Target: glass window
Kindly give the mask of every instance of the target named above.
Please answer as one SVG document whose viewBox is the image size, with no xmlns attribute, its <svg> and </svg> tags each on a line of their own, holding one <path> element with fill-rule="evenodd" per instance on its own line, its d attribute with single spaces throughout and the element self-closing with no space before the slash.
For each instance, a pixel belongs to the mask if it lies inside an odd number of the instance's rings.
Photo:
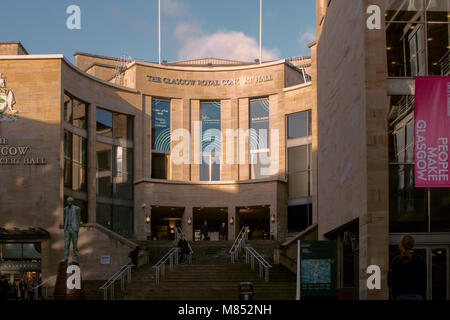
<svg viewBox="0 0 450 320">
<path fill-rule="evenodd" d="M 23 259 L 26 260 L 37 260 L 41 259 L 41 250 L 40 243 L 23 243 Z"/>
<path fill-rule="evenodd" d="M 168 179 L 169 157 L 168 155 L 159 153 L 153 153 L 152 156 L 152 178 L 155 179 L 159 179 L 166 180 Z"/>
<path fill-rule="evenodd" d="M 288 232 L 292 233 L 295 232 L 300 232 L 312 225 L 312 204 L 304 204 L 306 205 L 290 206 L 288 208 Z"/>
<path fill-rule="evenodd" d="M 450 49 L 450 29 L 449 24 L 428 24 L 427 27 L 428 60 L 429 75 L 448 75 L 450 74 L 449 70 L 450 58 L 449 59 Z"/>
<path fill-rule="evenodd" d="M 390 232 L 426 232 L 428 228 L 427 225 L 427 215 L 428 198 L 426 189 L 416 188 L 414 186 L 414 165 L 390 165 L 390 182 L 389 187 L 390 199 L 389 203 L 390 207 Z"/>
<path fill-rule="evenodd" d="M 75 99 L 73 99 L 73 104 L 72 115 L 73 119 L 72 122 L 74 126 L 79 128 L 82 129 L 86 129 L 87 127 L 87 120 L 86 113 L 87 111 L 86 104 L 82 102 Z"/>
<path fill-rule="evenodd" d="M 97 164 L 97 194 L 101 196 L 111 197 L 112 193 L 112 146 L 110 145 L 97 142 L 96 144 Z"/>
<path fill-rule="evenodd" d="M 72 123 L 72 98 L 65 94 L 64 95 L 64 121 L 70 123 Z"/>
<path fill-rule="evenodd" d="M 297 114 L 288 115 L 288 139 L 306 137 L 311 135 L 311 111 L 304 111 L 306 112 L 295 113 Z"/>
<path fill-rule="evenodd" d="M 131 236 L 133 233 L 133 209 L 128 207 L 114 206 L 113 209 L 113 221 L 112 223 L 113 227 L 113 231 L 120 234 L 124 236 Z"/>
<path fill-rule="evenodd" d="M 430 203 L 431 225 L 431 232 L 450 232 L 450 189 L 430 189 Z"/>
<path fill-rule="evenodd" d="M 69 131 L 64 131 L 64 186 L 70 188 L 72 188 L 72 149 L 73 151 L 72 142 L 72 135 Z"/>
<path fill-rule="evenodd" d="M 87 191 L 87 140 L 84 138 L 73 134 L 73 152 L 72 165 L 73 163 L 72 172 L 72 189 L 75 191 Z"/>
<path fill-rule="evenodd" d="M 96 119 L 97 123 L 96 126 L 97 134 L 104 135 L 110 137 L 112 137 L 113 126 L 112 113 L 103 109 L 97 108 L 96 111 Z"/>
<path fill-rule="evenodd" d="M 289 198 L 291 199 L 309 197 L 311 193 L 311 144 L 303 145 L 292 147 L 288 149 L 288 182 Z"/>
<path fill-rule="evenodd" d="M 269 98 L 263 98 L 259 99 L 254 99 L 250 100 L 249 113 L 250 131 L 249 135 L 250 165 L 250 179 L 259 179 L 266 178 L 270 175 L 265 174 L 263 169 L 267 170 L 270 168 L 269 147 L 269 143 L 270 139 L 269 134 Z"/>
<path fill-rule="evenodd" d="M 123 139 L 131 141 L 133 141 L 133 118 L 134 117 L 121 114 L 114 113 L 113 118 L 114 138 Z"/>
<path fill-rule="evenodd" d="M 5 260 L 11 260 L 13 261 L 22 259 L 22 245 L 19 243 L 3 243 L 2 246 L 2 258 Z"/>
<path fill-rule="evenodd" d="M 113 228 L 112 227 L 111 214 L 112 207 L 109 205 L 105 204 L 97 203 L 96 210 L 96 219 L 97 223 L 109 229 Z"/>
<path fill-rule="evenodd" d="M 153 151 L 162 152 L 170 152 L 171 148 L 170 125 L 170 101 L 162 100 L 152 100 L 152 113 L 151 117 L 152 125 L 152 147 Z"/>
<path fill-rule="evenodd" d="M 202 157 L 201 155 L 202 162 L 200 165 L 200 181 L 220 181 L 221 132 L 221 108 L 219 102 L 200 102 L 200 116 L 202 129 L 201 130 L 202 134 L 201 137 Z"/>
<path fill-rule="evenodd" d="M 132 200 L 133 198 L 133 150 L 124 148 L 119 146 L 114 147 L 115 152 L 114 156 L 115 162 L 114 189 L 114 197 L 127 200 Z"/>
</svg>

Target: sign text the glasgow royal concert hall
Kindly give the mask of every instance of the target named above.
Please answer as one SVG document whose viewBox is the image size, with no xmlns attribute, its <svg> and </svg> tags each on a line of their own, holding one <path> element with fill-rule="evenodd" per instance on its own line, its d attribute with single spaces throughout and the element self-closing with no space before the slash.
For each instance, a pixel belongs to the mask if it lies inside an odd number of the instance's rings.
<svg viewBox="0 0 450 320">
<path fill-rule="evenodd" d="M 40 165 L 47 165 L 45 157 L 35 156 L 31 156 L 29 152 L 33 149 L 29 146 L 19 145 L 10 145 L 8 139 L 4 137 L 0 137 L 0 166 L 7 165 L 23 165 L 27 166 Z"/>
<path fill-rule="evenodd" d="M 233 86 L 253 84 L 263 83 L 273 81 L 273 75 L 267 75 L 247 77 L 236 78 L 232 79 L 210 80 L 193 80 L 177 78 L 161 77 L 157 76 L 147 75 L 147 80 L 151 82 L 159 83 L 169 85 L 194 86 L 212 87 L 227 86 Z"/>
</svg>

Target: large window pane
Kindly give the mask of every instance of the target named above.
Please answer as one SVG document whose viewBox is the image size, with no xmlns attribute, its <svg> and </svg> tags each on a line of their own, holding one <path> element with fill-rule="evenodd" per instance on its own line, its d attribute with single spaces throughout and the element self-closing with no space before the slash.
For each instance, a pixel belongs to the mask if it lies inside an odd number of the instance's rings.
<svg viewBox="0 0 450 320">
<path fill-rule="evenodd" d="M 113 228 L 112 227 L 111 215 L 112 213 L 112 207 L 109 205 L 105 204 L 97 203 L 96 210 L 96 219 L 97 223 L 109 229 Z"/>
<path fill-rule="evenodd" d="M 260 99 L 254 99 L 250 100 L 249 113 L 249 125 L 250 129 L 249 138 L 249 145 L 250 153 L 249 157 L 250 165 L 250 179 L 261 179 L 269 177 L 262 169 L 270 169 L 269 152 L 269 143 L 270 139 L 269 134 L 269 98 L 262 98 Z"/>
<path fill-rule="evenodd" d="M 72 154 L 73 150 L 72 141 L 72 135 L 70 132 L 66 131 L 64 133 L 64 186 L 70 188 L 72 188 Z"/>
<path fill-rule="evenodd" d="M 114 114 L 113 117 L 114 138 L 123 139 L 131 141 L 133 141 L 133 118 L 134 117 L 121 114 Z"/>
<path fill-rule="evenodd" d="M 64 121 L 68 123 L 72 123 L 72 98 L 65 94 L 64 95 Z"/>
<path fill-rule="evenodd" d="M 307 197 L 311 195 L 311 186 L 310 188 L 311 180 L 311 144 L 288 148 L 288 182 L 289 198 L 291 199 Z"/>
<path fill-rule="evenodd" d="M 87 140 L 77 135 L 73 135 L 73 176 L 72 189 L 76 191 L 87 191 Z"/>
<path fill-rule="evenodd" d="M 428 57 L 429 75 L 449 75 L 449 57 L 450 45 L 449 41 L 450 31 L 450 25 L 446 24 L 428 24 L 427 28 L 428 46 Z"/>
<path fill-rule="evenodd" d="M 152 178 L 154 179 L 158 179 L 167 180 L 168 178 L 168 172 L 169 156 L 165 154 L 156 153 L 152 153 Z"/>
<path fill-rule="evenodd" d="M 170 126 L 170 101 L 162 100 L 152 100 L 152 113 L 151 117 L 152 123 L 152 150 L 159 152 L 170 152 L 171 147 Z"/>
<path fill-rule="evenodd" d="M 390 232 L 426 232 L 428 228 L 427 225 L 427 189 L 414 188 L 414 165 L 390 165 L 390 182 L 389 189 L 390 199 L 389 203 L 390 207 Z"/>
<path fill-rule="evenodd" d="M 301 112 L 299 113 L 293 114 L 288 116 L 288 139 L 305 137 L 309 135 L 309 128 L 308 121 L 309 115 L 308 117 L 309 112 Z"/>
<path fill-rule="evenodd" d="M 7 261 L 10 260 L 14 261 L 23 259 L 22 258 L 22 245 L 19 243 L 3 243 L 2 246 L 2 258 Z"/>
<path fill-rule="evenodd" d="M 118 233 L 124 236 L 129 236 L 133 234 L 133 209 L 128 207 L 114 206 L 113 209 L 113 231 Z"/>
<path fill-rule="evenodd" d="M 87 111 L 86 104 L 83 103 L 75 99 L 73 99 L 73 124 L 74 126 L 82 129 L 86 129 L 87 127 L 87 120 L 86 115 Z"/>
<path fill-rule="evenodd" d="M 113 122 L 112 117 L 112 112 L 107 111 L 103 109 L 97 108 L 96 111 L 96 118 L 97 124 L 96 126 L 97 134 L 106 135 L 104 136 L 112 137 Z"/>
<path fill-rule="evenodd" d="M 129 200 L 133 200 L 133 172 L 132 168 L 133 158 L 133 150 L 124 148 L 119 146 L 114 147 L 115 153 L 115 164 L 114 187 L 114 196 L 121 199 Z"/>
<path fill-rule="evenodd" d="M 201 102 L 200 106 L 201 132 L 202 162 L 200 166 L 200 181 L 220 181 L 220 164 L 221 142 L 221 108 L 219 102 Z"/>
<path fill-rule="evenodd" d="M 450 232 L 450 189 L 431 189 L 430 205 L 431 217 L 431 232 Z"/>
<path fill-rule="evenodd" d="M 23 243 L 23 259 L 26 260 L 37 260 L 41 259 L 41 255 L 40 250 L 41 252 L 40 243 Z"/>
<path fill-rule="evenodd" d="M 103 196 L 110 197 L 112 193 L 112 145 L 103 144 L 98 142 L 96 143 L 97 165 L 97 195 Z"/>
</svg>

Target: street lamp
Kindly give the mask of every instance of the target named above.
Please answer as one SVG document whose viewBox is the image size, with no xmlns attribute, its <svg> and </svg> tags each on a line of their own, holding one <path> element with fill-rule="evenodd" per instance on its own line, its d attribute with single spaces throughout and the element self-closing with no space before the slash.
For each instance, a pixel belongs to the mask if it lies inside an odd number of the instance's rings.
<svg viewBox="0 0 450 320">
<path fill-rule="evenodd" d="M 234 223 L 234 218 L 232 217 L 230 217 L 229 222 L 230 225 L 233 225 Z"/>
<path fill-rule="evenodd" d="M 191 225 L 192 223 L 191 217 L 188 217 L 187 222 L 188 225 Z"/>
</svg>

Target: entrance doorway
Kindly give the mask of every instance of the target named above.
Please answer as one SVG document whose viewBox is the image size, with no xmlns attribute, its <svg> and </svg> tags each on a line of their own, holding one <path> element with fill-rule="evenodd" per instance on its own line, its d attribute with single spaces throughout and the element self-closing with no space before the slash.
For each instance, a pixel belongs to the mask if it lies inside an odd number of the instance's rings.
<svg viewBox="0 0 450 320">
<path fill-rule="evenodd" d="M 151 211 L 151 236 L 152 240 L 175 240 L 175 227 L 181 227 L 182 223 L 182 219 L 184 208 L 176 207 L 170 207 L 152 206 Z"/>
<path fill-rule="evenodd" d="M 42 281 L 41 266 L 41 242 L 35 242 L 25 243 L 17 242 L 0 242 L 0 274 L 5 275 L 11 286 L 13 283 L 16 289 L 16 297 L 22 299 L 31 299 L 27 292 L 25 297 L 20 297 L 19 282 L 23 278 L 27 284 L 32 283 L 36 285 Z"/>
<path fill-rule="evenodd" d="M 249 231 L 248 238 L 251 240 L 270 240 L 270 206 L 254 206 L 252 207 L 242 207 L 236 208 L 236 215 L 239 222 L 239 230 L 245 226 L 249 226 Z"/>
<path fill-rule="evenodd" d="M 219 229 L 222 223 L 225 223 L 225 234 L 228 234 L 228 208 L 193 208 L 193 221 L 194 241 L 201 241 L 201 229 L 203 224 L 206 219 L 208 227 L 208 235 L 211 241 L 219 241 Z"/>
</svg>

